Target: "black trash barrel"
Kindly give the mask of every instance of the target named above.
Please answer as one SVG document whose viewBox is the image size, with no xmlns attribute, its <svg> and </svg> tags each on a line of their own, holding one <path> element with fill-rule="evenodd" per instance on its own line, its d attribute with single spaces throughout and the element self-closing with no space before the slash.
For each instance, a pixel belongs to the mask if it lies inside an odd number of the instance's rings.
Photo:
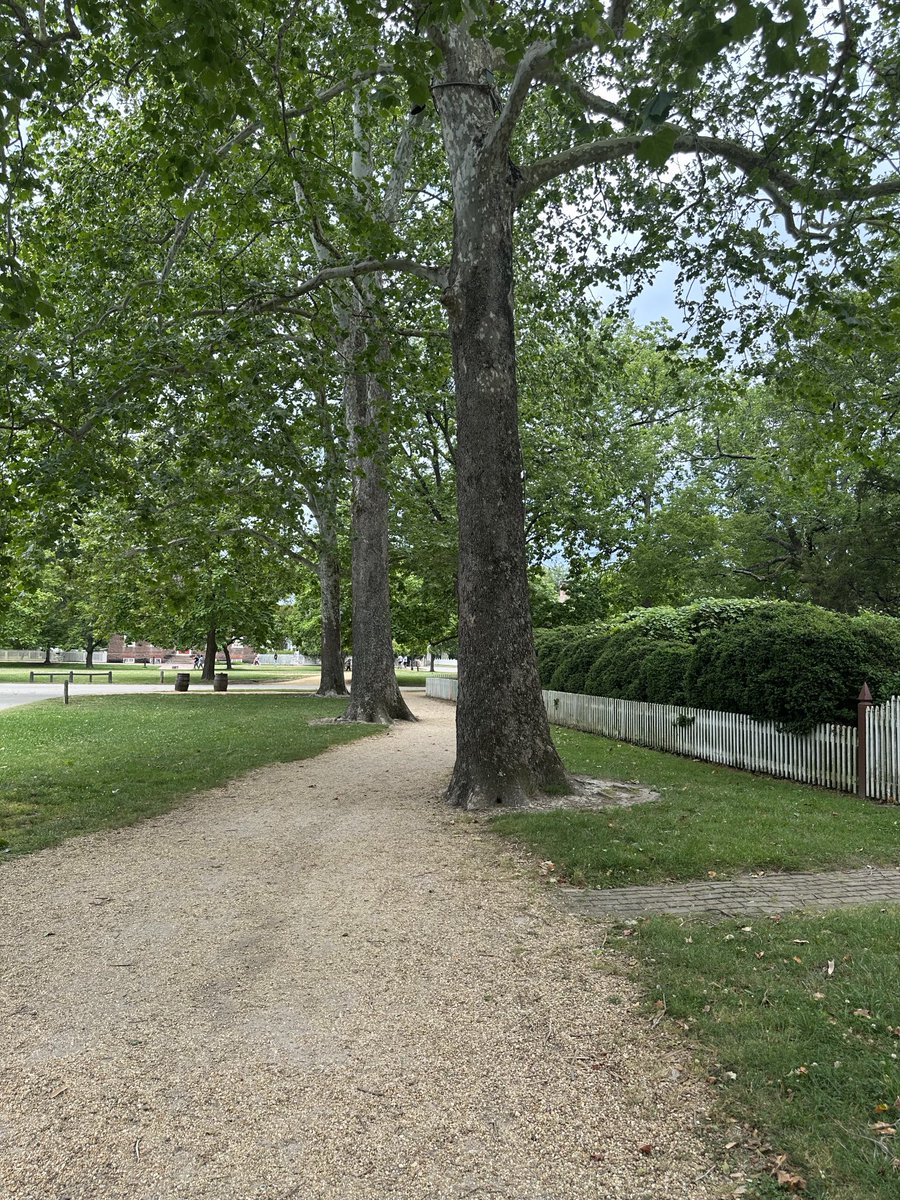
<svg viewBox="0 0 900 1200">
<path fill-rule="evenodd" d="M 228 677 L 227 673 L 218 673 L 214 675 L 213 686 L 213 691 L 218 692 L 223 692 L 227 691 L 228 683 Z"/>
<path fill-rule="evenodd" d="M 187 692 L 189 687 L 190 679 L 190 672 L 184 672 L 182 673 L 176 673 L 174 688 L 175 692 Z"/>
</svg>

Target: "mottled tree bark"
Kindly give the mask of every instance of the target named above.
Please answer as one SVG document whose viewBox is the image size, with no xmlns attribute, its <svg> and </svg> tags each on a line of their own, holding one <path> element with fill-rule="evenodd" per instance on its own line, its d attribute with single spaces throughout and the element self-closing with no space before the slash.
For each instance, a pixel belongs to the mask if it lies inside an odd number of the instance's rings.
<svg viewBox="0 0 900 1200">
<path fill-rule="evenodd" d="M 230 644 L 227 642 L 223 642 L 222 649 L 225 659 L 225 666 L 227 671 L 232 670 L 232 662 L 230 652 Z"/>
<path fill-rule="evenodd" d="M 527 579 L 521 449 L 519 439 L 513 299 L 513 210 L 517 171 L 506 154 L 484 149 L 496 121 L 487 48 L 460 26 L 452 30 L 445 48 L 446 77 L 435 93 L 451 173 L 454 201 L 454 248 L 446 300 L 452 344 L 457 410 L 457 481 L 460 547 L 459 570 L 459 696 L 457 708 L 457 759 L 447 798 L 452 804 L 472 809 L 498 805 L 516 807 L 538 792 L 567 789 L 566 774 L 553 743 L 542 699 L 532 635 Z"/>
<path fill-rule="evenodd" d="M 95 644 L 95 640 L 92 632 L 87 634 L 85 646 L 86 654 L 85 666 L 89 669 L 94 666 L 93 660 Z"/>
</svg>

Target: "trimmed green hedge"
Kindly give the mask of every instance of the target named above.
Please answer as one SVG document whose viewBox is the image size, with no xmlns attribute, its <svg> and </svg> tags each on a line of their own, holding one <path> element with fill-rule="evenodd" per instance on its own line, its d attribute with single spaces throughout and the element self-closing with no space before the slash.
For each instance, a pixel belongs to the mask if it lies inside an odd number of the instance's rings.
<svg viewBox="0 0 900 1200">
<path fill-rule="evenodd" d="M 868 682 L 876 701 L 900 692 L 900 620 L 872 613 L 850 616 L 808 605 L 774 601 L 708 600 L 677 609 L 656 608 L 627 613 L 600 626 L 539 631 L 536 637 L 542 685 L 557 690 L 745 713 L 799 731 L 827 721 L 852 723 L 856 716 L 856 699 L 863 682 Z"/>
</svg>

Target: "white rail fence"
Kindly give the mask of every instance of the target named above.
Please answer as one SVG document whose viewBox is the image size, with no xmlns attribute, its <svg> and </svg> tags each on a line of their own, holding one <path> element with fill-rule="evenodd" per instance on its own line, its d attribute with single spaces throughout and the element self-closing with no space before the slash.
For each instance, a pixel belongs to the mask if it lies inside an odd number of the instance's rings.
<svg viewBox="0 0 900 1200">
<path fill-rule="evenodd" d="M 856 728 L 826 723 L 805 734 L 783 732 L 772 722 L 754 720 L 748 716 L 703 709 L 549 691 L 542 692 L 551 723 L 707 761 L 848 792 L 860 791 L 857 773 L 858 736 Z M 864 795 L 882 800 L 900 800 L 900 696 L 879 705 L 872 705 L 865 710 L 867 753 Z M 457 699 L 457 680 L 429 678 L 426 682 L 426 695 L 451 700 Z"/>
<path fill-rule="evenodd" d="M 45 654 L 44 650 L 0 649 L 0 663 L 27 663 L 44 664 Z M 87 656 L 85 650 L 51 650 L 50 663 L 85 663 Z M 94 663 L 105 663 L 107 658 L 106 649 L 94 651 Z"/>
</svg>

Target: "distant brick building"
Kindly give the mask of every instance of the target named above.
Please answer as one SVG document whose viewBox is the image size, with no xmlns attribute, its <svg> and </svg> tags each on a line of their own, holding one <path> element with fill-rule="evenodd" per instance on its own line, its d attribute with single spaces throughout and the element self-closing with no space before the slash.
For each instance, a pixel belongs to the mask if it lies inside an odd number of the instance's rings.
<svg viewBox="0 0 900 1200">
<path fill-rule="evenodd" d="M 129 661 L 155 663 L 190 664 L 196 653 L 203 651 L 204 647 L 200 646 L 199 651 L 189 647 L 182 650 L 175 648 L 161 648 L 147 641 L 127 642 L 123 635 L 117 634 L 110 638 L 107 650 L 107 662 L 112 663 L 120 663 Z M 253 647 L 237 644 L 230 650 L 232 662 L 252 662 L 256 652 Z M 224 656 L 220 652 L 216 658 L 224 660 Z"/>
<path fill-rule="evenodd" d="M 111 663 L 120 663 L 126 661 L 155 661 L 168 662 L 177 659 L 177 651 L 171 648 L 163 649 L 155 646 L 147 641 L 127 642 L 123 635 L 116 634 L 111 637 L 107 649 L 107 661 Z"/>
</svg>

